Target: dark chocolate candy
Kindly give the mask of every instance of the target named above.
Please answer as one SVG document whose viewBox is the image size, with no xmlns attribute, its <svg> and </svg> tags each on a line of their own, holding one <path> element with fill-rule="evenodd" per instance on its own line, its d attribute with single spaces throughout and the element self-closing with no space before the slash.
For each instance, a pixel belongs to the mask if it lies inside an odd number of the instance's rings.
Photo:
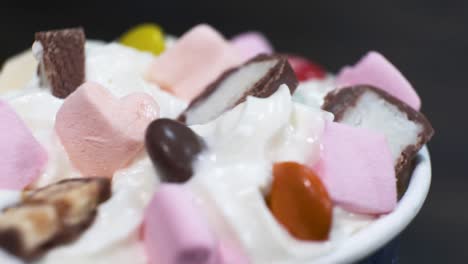
<svg viewBox="0 0 468 264">
<path fill-rule="evenodd" d="M 147 129 L 146 134 L 146 149 L 154 164 L 162 181 L 167 182 L 174 182 L 179 183 L 184 182 L 190 179 L 193 173 L 193 163 L 199 153 L 203 150 L 205 145 L 201 138 L 185 125 L 177 121 L 169 119 L 161 118 L 152 122 Z"/>
<path fill-rule="evenodd" d="M 293 93 L 298 84 L 295 74 L 288 61 L 286 56 L 276 55 L 259 55 L 239 67 L 227 71 L 205 89 L 198 97 L 193 100 L 185 111 L 177 119 L 189 125 L 205 123 L 214 119 L 226 111 L 245 101 L 248 96 L 253 96 L 262 98 L 266 98 L 276 92 L 280 85 L 286 84 Z"/>
<path fill-rule="evenodd" d="M 81 235 L 94 221 L 99 204 L 107 200 L 111 194 L 111 187 L 110 180 L 106 178 L 81 178 L 65 180 L 24 194 L 23 201 L 15 206 L 6 209 L 0 216 L 0 246 L 14 255 L 26 260 L 30 260 L 39 257 L 47 250 L 55 246 L 73 241 Z"/>
<path fill-rule="evenodd" d="M 393 96 L 382 90 L 368 85 L 359 85 L 356 86 L 344 88 L 330 92 L 326 97 L 322 108 L 327 111 L 332 112 L 335 116 L 335 121 L 352 125 L 361 126 L 358 124 L 351 124 L 345 120 L 345 116 L 355 109 L 359 105 L 361 97 L 367 93 L 372 93 L 385 102 L 395 107 L 406 119 L 422 128 L 418 134 L 415 141 L 405 145 L 403 151 L 395 158 L 395 170 L 397 178 L 398 194 L 401 197 L 409 182 L 410 173 L 413 159 L 421 148 L 425 144 L 430 140 L 434 133 L 432 126 L 424 115 Z M 374 126 L 367 128 L 389 135 L 392 133 L 385 133 L 386 129 L 385 125 Z M 369 111 L 359 111 L 361 121 L 363 121 L 368 117 L 367 114 L 376 114 Z M 398 143 L 398 139 L 387 138 L 390 144 L 394 142 Z M 383 104 L 379 104 L 381 108 L 386 106 Z M 385 120 L 385 122 L 391 122 L 394 120 Z"/>
<path fill-rule="evenodd" d="M 59 98 L 64 98 L 76 90 L 76 88 L 84 82 L 85 78 L 85 34 L 83 28 L 71 28 L 67 29 L 39 32 L 35 33 L 35 40 L 39 42 L 42 46 L 42 56 L 39 68 L 39 72 L 41 79 L 41 83 L 46 84 L 52 89 L 53 95 Z"/>
</svg>

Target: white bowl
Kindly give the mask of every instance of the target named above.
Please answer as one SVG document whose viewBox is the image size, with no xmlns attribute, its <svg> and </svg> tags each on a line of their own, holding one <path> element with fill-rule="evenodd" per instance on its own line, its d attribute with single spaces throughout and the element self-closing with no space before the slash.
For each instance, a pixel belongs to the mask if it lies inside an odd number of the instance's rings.
<svg viewBox="0 0 468 264">
<path fill-rule="evenodd" d="M 407 190 L 394 211 L 387 215 L 380 218 L 368 226 L 341 243 L 332 252 L 317 259 L 312 263 L 328 264 L 333 263 L 352 263 L 360 260 L 373 253 L 388 243 L 407 227 L 409 223 L 413 220 L 420 210 L 427 196 L 429 190 L 431 179 L 431 163 L 429 153 L 426 146 L 419 153 L 420 157 L 414 171 Z"/>
</svg>

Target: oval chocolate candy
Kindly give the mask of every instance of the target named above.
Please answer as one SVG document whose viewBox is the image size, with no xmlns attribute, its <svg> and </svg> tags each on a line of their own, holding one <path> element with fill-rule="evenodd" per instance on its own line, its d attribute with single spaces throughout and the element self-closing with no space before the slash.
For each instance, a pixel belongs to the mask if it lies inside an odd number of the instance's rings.
<svg viewBox="0 0 468 264">
<path fill-rule="evenodd" d="M 165 118 L 161 118 L 152 122 L 147 129 L 146 134 L 146 149 L 162 181 L 169 182 L 181 183 L 190 179 L 193 173 L 193 162 L 199 153 L 203 150 L 205 145 L 202 139 L 187 126 L 177 121 Z"/>
<path fill-rule="evenodd" d="M 271 190 L 267 198 L 268 203 L 271 211 L 279 223 L 283 225 L 291 235 L 300 240 L 317 241 L 322 241 L 327 240 L 331 229 L 332 219 L 332 203 L 327 191 L 320 179 L 313 171 L 301 164 L 294 162 L 280 162 L 273 165 L 273 180 Z"/>
</svg>

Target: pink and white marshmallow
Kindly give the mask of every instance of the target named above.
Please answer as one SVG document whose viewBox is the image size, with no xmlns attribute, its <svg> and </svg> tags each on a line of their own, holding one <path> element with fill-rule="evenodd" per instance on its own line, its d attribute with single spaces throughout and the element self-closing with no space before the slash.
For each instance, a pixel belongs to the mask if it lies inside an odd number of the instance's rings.
<svg viewBox="0 0 468 264">
<path fill-rule="evenodd" d="M 336 83 L 339 88 L 355 85 L 363 84 L 372 85 L 385 91 L 411 106 L 414 110 L 419 110 L 421 106 L 421 101 L 415 90 L 409 82 L 397 68 L 382 55 L 372 50 L 353 66 L 346 66 L 339 72 L 336 78 Z"/>
<path fill-rule="evenodd" d="M 396 179 L 394 169 L 393 159 L 387 142 L 384 135 L 362 128 L 357 128 L 342 124 L 333 122 L 328 122 L 325 129 L 322 140 L 323 148 L 319 162 L 315 165 L 315 170 L 324 183 L 333 201 L 344 208 L 352 212 L 368 214 L 382 214 L 391 212 L 395 207 L 397 203 L 397 198 Z"/>
<path fill-rule="evenodd" d="M 265 36 L 259 32 L 251 31 L 252 32 L 247 32 L 240 34 L 236 36 L 231 39 L 231 43 L 239 52 L 243 56 L 243 60 L 246 61 L 260 54 L 269 54 L 273 53 L 273 48 Z"/>
<path fill-rule="evenodd" d="M 200 94 L 203 90 L 221 74 L 228 69 L 239 65 L 243 62 L 243 58 L 231 44 L 225 40 L 223 36 L 209 25 L 202 24 L 196 26 L 186 33 L 169 49 L 165 52 L 152 63 L 147 74 L 149 80 L 158 84 L 161 88 L 166 90 L 178 97 L 187 101 L 190 101 Z"/>
<path fill-rule="evenodd" d="M 115 97 L 101 85 L 91 82 L 85 82 L 77 90 L 66 98 L 56 117 L 55 129 L 73 165 L 85 176 L 102 176 L 111 177 L 115 171 L 128 165 L 144 147 L 144 133 L 150 122 L 159 117 L 159 106 L 152 97 L 144 93 L 134 93 L 119 99 Z"/>
<path fill-rule="evenodd" d="M 2 153 L 2 157 L 0 160 L 0 189 L 7 189 L 20 190 L 32 183 L 39 177 L 47 162 L 48 158 L 46 151 L 34 137 L 31 132 L 16 113 L 7 103 L 0 101 L 0 153 Z"/>
<path fill-rule="evenodd" d="M 210 229 L 206 220 L 197 207 L 194 195 L 182 185 L 176 184 L 161 184 L 158 189 L 148 207 L 145 214 L 143 237 L 145 248 L 150 264 L 218 264 L 218 251 L 219 243 L 215 236 Z"/>
</svg>

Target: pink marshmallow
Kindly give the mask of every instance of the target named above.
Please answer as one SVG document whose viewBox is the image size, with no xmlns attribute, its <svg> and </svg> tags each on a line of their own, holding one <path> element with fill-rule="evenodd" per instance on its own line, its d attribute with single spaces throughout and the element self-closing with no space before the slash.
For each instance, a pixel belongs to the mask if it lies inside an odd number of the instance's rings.
<svg viewBox="0 0 468 264">
<path fill-rule="evenodd" d="M 238 54 L 237 50 L 226 41 L 221 34 L 216 31 L 210 26 L 202 24 L 195 27 L 185 34 L 169 49 L 165 52 L 152 63 L 148 72 L 148 79 L 157 84 L 162 88 L 185 100 L 190 101 L 198 95 L 223 72 L 228 69 L 237 66 L 243 62 L 243 58 Z"/>
<path fill-rule="evenodd" d="M 326 126 L 322 140 L 323 148 L 319 162 L 315 165 L 315 170 L 324 183 L 333 201 L 344 208 L 352 212 L 370 214 L 378 214 L 389 213 L 396 207 L 397 199 L 396 180 L 392 156 L 388 145 L 384 135 L 361 128 L 357 128 L 346 125 L 333 122 L 329 122 Z"/>
<path fill-rule="evenodd" d="M 45 150 L 35 138 L 20 118 L 10 106 L 4 102 L 0 101 L 0 153 L 2 153 L 2 157 L 0 160 L 0 189 L 13 189 L 18 190 L 24 188 L 33 182 L 39 177 L 47 162 L 47 153 Z"/>
<path fill-rule="evenodd" d="M 56 131 L 73 165 L 86 176 L 104 176 L 111 177 L 115 171 L 128 165 L 143 148 L 145 131 L 150 122 L 158 117 L 159 107 L 152 97 L 143 93 L 134 93 L 119 99 L 115 98 L 104 88 L 97 83 L 87 82 L 78 87 L 76 91 L 66 98 L 56 117 Z"/>
<path fill-rule="evenodd" d="M 384 90 L 417 110 L 419 110 L 421 106 L 421 101 L 417 93 L 409 82 L 396 67 L 389 62 L 384 56 L 377 52 L 371 51 L 362 58 L 356 65 L 344 67 L 338 74 L 336 80 L 337 86 L 340 88 L 347 86 L 362 84 L 368 84 Z"/>
<path fill-rule="evenodd" d="M 223 240 L 222 242 L 221 240 L 218 250 L 218 259 L 216 263 L 219 264 L 249 264 L 250 262 L 247 256 L 236 244 L 231 241 Z"/>
<path fill-rule="evenodd" d="M 239 52 L 243 56 L 243 60 L 246 61 L 260 54 L 269 54 L 273 53 L 273 48 L 272 46 L 264 35 L 258 32 L 246 32 L 236 36 L 231 39 L 231 43 Z"/>
<path fill-rule="evenodd" d="M 144 223 L 144 242 L 146 251 L 150 264 L 218 264 L 217 259 L 218 242 L 200 211 L 195 204 L 195 199 L 191 192 L 182 185 L 172 184 L 161 184 L 146 211 Z"/>
</svg>

